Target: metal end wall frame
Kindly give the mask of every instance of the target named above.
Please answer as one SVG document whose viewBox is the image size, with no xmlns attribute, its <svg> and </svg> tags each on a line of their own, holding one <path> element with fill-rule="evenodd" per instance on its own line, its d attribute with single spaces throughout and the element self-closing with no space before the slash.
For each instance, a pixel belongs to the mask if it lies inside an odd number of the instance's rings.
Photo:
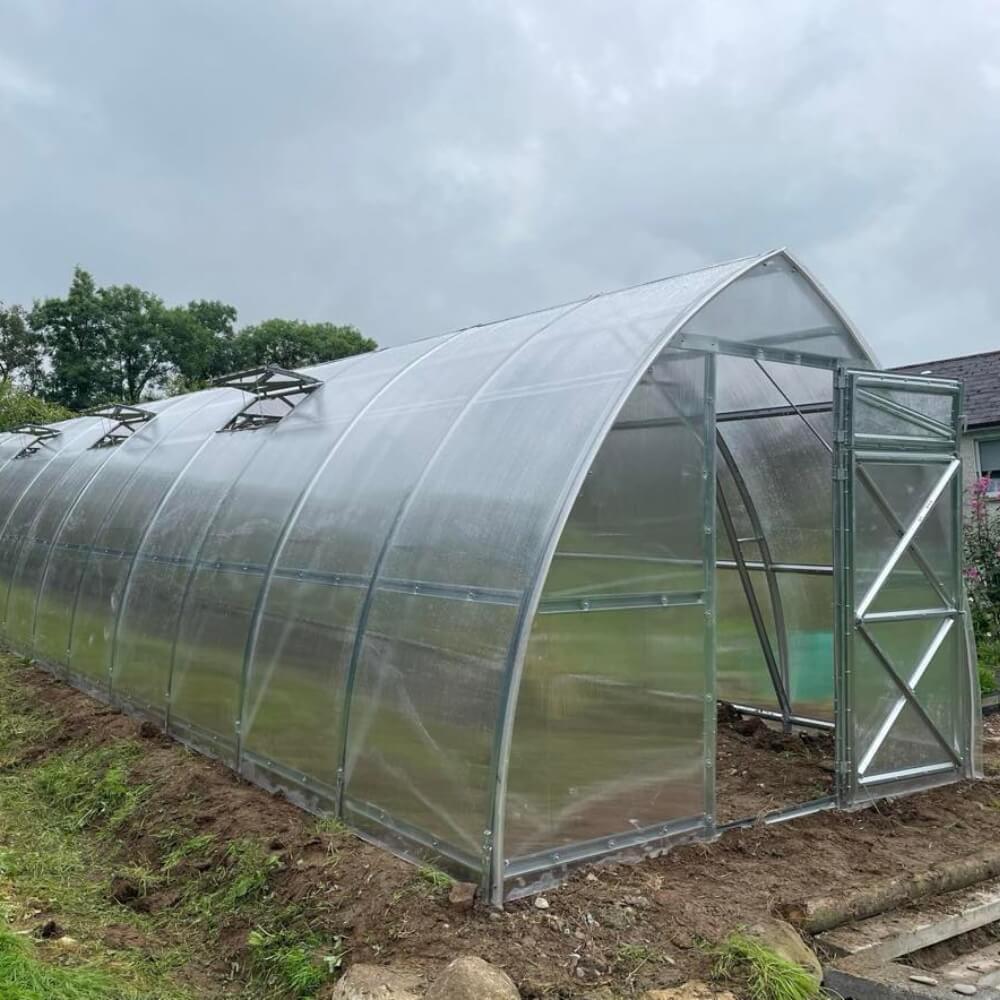
<svg viewBox="0 0 1000 1000">
<path fill-rule="evenodd" d="M 777 251 L 299 372 L 268 370 L 240 374 L 209 390 L 143 406 L 157 417 L 136 422 L 108 448 L 98 446 L 108 421 L 86 416 L 49 429 L 23 462 L 24 434 L 0 436 L 0 567 L 6 642 L 89 692 L 162 725 L 172 735 L 316 812 L 337 814 L 364 838 L 480 883 L 483 896 L 498 904 L 552 882 L 574 865 L 601 858 L 659 853 L 677 843 L 716 837 L 715 754 L 720 571 L 743 578 L 747 633 L 770 645 L 775 707 L 742 706 L 790 725 L 831 725 L 794 710 L 788 678 L 792 621 L 781 579 L 821 580 L 843 567 L 773 547 L 761 497 L 727 438 L 732 429 L 825 418 L 830 403 L 779 397 L 739 408 L 719 403 L 719 367 L 725 355 L 827 370 L 874 363 L 869 349 L 822 289 L 790 254 Z M 731 509 L 717 507 L 717 457 L 736 483 Z M 927 413 L 895 451 L 939 433 L 940 416 Z M 732 560 L 716 558 L 716 518 L 735 547 Z M 756 541 L 741 541 L 731 520 L 746 512 Z M 908 402 L 892 399 L 885 416 L 897 421 Z M 923 679 L 896 667 L 903 683 L 920 690 Z M 866 441 L 887 462 L 893 450 Z M 797 805 L 787 816 L 830 804 Z"/>
</svg>

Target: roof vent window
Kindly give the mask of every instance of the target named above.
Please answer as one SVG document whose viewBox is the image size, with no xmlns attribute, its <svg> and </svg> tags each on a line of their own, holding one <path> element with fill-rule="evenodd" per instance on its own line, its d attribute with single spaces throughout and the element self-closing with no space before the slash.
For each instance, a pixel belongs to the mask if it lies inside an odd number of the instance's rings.
<svg viewBox="0 0 1000 1000">
<path fill-rule="evenodd" d="M 138 427 L 152 419 L 156 415 L 152 411 L 125 404 L 111 404 L 88 411 L 88 415 L 98 417 L 113 422 L 111 427 L 90 447 L 95 449 L 115 447 L 127 440 L 134 434 Z"/>
<path fill-rule="evenodd" d="M 224 376 L 214 381 L 216 386 L 237 389 L 250 397 L 245 406 L 222 427 L 220 431 L 237 431 L 258 429 L 278 422 L 314 391 L 322 385 L 321 380 L 273 365 L 266 366 Z"/>
<path fill-rule="evenodd" d="M 42 449 L 44 442 L 59 436 L 61 432 L 57 429 L 43 425 L 25 424 L 13 429 L 10 433 L 28 435 L 31 439 L 13 458 L 20 459 L 30 457 Z"/>
</svg>

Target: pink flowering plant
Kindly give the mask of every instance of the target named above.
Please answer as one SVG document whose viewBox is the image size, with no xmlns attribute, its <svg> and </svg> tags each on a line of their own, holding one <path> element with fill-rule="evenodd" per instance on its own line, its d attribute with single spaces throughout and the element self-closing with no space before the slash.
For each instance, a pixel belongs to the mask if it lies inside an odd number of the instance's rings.
<svg viewBox="0 0 1000 1000">
<path fill-rule="evenodd" d="M 980 685 L 984 694 L 997 690 L 996 672 L 1000 664 L 1000 516 L 987 496 L 990 486 L 989 478 L 981 478 L 972 486 L 969 516 L 966 520 L 964 531 L 964 573 L 979 661 Z"/>
</svg>

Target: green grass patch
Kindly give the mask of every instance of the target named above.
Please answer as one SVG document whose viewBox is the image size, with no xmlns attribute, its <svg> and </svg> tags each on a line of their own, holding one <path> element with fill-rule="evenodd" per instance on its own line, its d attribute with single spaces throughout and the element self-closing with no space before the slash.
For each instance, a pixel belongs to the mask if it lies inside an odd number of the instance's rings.
<svg viewBox="0 0 1000 1000">
<path fill-rule="evenodd" d="M 248 943 L 252 964 L 251 974 L 257 985 L 297 1000 L 308 1000 L 337 973 L 343 963 L 344 953 L 340 939 L 335 940 L 332 947 L 325 949 L 316 937 L 300 938 L 287 929 L 273 931 L 257 928 L 250 932 Z"/>
<path fill-rule="evenodd" d="M 38 792 L 55 809 L 57 818 L 76 829 L 99 825 L 109 832 L 114 833 L 134 814 L 148 791 L 146 786 L 131 785 L 128 780 L 130 767 L 141 751 L 135 743 L 122 742 L 103 747 L 69 750 L 49 757 L 33 770 L 33 783 Z"/>
<path fill-rule="evenodd" d="M 809 1000 L 818 995 L 819 990 L 812 976 L 802 967 L 780 956 L 760 942 L 744 934 L 738 932 L 730 935 L 714 950 L 713 974 L 716 979 L 741 985 L 749 1000 Z"/>
<path fill-rule="evenodd" d="M 52 964 L 39 957 L 37 948 L 30 940 L 14 933 L 6 926 L 0 926 L 0 996 L 5 1000 L 100 1000 L 121 1000 L 139 996 L 136 992 L 117 981 L 107 973 L 87 965 L 72 967 Z"/>
</svg>

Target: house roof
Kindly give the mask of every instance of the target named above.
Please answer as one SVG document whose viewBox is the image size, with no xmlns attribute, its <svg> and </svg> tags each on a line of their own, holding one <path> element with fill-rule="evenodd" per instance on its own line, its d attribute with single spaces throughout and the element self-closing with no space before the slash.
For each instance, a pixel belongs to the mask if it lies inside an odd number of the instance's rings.
<svg viewBox="0 0 1000 1000">
<path fill-rule="evenodd" d="M 891 370 L 902 373 L 930 375 L 936 377 L 955 379 L 964 383 L 967 427 L 971 429 L 1000 423 L 1000 350 L 897 367 Z"/>
</svg>

